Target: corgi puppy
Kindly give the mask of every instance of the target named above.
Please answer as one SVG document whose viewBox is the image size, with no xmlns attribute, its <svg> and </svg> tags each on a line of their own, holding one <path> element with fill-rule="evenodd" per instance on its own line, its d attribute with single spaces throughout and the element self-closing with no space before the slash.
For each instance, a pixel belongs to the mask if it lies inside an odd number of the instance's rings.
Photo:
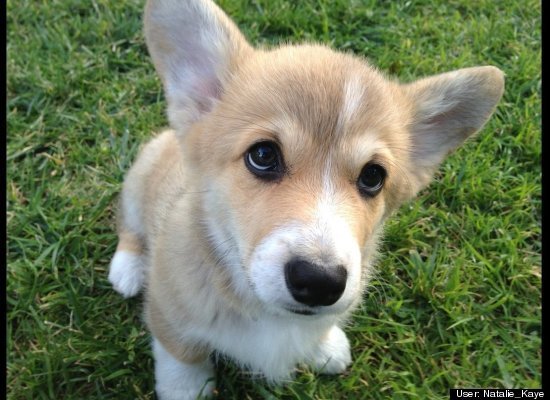
<svg viewBox="0 0 550 400">
<path fill-rule="evenodd" d="M 486 123 L 503 93 L 503 72 L 490 66 L 461 69 L 403 84 L 388 78 L 361 57 L 336 52 L 323 45 L 284 45 L 271 49 L 254 49 L 224 12 L 209 0 L 148 0 L 144 18 L 146 43 L 164 86 L 171 128 L 152 139 L 143 149 L 125 179 L 120 204 L 119 243 L 110 266 L 109 279 L 116 291 L 129 298 L 145 288 L 145 319 L 152 334 L 155 362 L 156 390 L 160 399 L 192 399 L 214 393 L 214 370 L 209 356 L 215 351 L 274 383 L 290 379 L 295 366 L 303 363 L 326 374 L 341 374 L 352 362 L 349 342 L 341 327 L 359 302 L 372 270 L 384 221 L 402 204 L 427 185 L 445 156 Z"/>
</svg>

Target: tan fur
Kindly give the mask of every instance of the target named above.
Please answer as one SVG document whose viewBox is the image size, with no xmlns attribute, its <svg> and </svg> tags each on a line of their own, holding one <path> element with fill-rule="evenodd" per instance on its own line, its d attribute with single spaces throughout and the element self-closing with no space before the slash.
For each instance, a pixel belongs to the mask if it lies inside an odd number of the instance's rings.
<svg viewBox="0 0 550 400">
<path fill-rule="evenodd" d="M 403 85 L 386 77 L 362 59 L 352 55 L 339 53 L 320 45 L 282 46 L 272 49 L 252 49 L 232 22 L 216 7 L 206 1 L 193 1 L 188 4 L 166 1 L 149 1 L 145 15 L 147 43 L 168 94 L 169 117 L 174 129 L 163 132 L 144 148 L 125 180 L 122 204 L 139 205 L 139 217 L 143 224 L 139 229 L 131 226 L 131 213 L 122 216 L 119 249 L 149 254 L 146 300 L 146 320 L 153 334 L 173 356 L 184 362 L 193 363 L 204 360 L 211 348 L 196 335 L 193 325 L 211 327 L 220 316 L 238 321 L 244 315 L 258 316 L 258 311 L 243 294 L 236 290 L 228 265 L 239 263 L 243 271 L 249 267 L 254 250 L 273 232 L 292 221 L 315 225 L 320 204 L 348 227 L 357 245 L 363 249 L 365 276 L 369 274 L 383 220 L 427 185 L 442 159 L 470 135 L 480 129 L 491 114 L 503 90 L 503 74 L 494 67 L 469 68 Z M 198 40 L 212 40 L 212 57 L 222 53 L 220 64 L 204 85 L 190 88 L 176 67 L 192 56 L 186 49 L 179 49 L 170 27 L 188 21 L 177 13 L 194 7 L 199 9 L 205 24 L 215 24 L 218 28 L 203 34 Z M 249 147 L 260 140 L 276 141 L 282 150 L 288 173 L 278 182 L 263 182 L 245 168 L 244 155 Z M 356 182 L 362 169 L 368 161 L 380 164 L 388 171 L 384 187 L 377 197 L 365 198 L 358 192 Z M 305 254 L 321 261 L 330 247 L 312 244 Z M 217 243 L 208 227 L 214 220 L 228 238 L 228 243 Z M 219 250 L 225 246 L 234 249 L 238 259 L 228 259 Z M 183 28 L 182 36 L 196 34 Z M 190 79 L 195 79 L 196 70 L 191 69 Z M 189 98 L 179 92 L 190 89 Z"/>
<path fill-rule="evenodd" d="M 156 304 L 154 300 L 147 302 L 147 322 L 150 327 L 152 333 L 174 357 L 183 362 L 193 364 L 205 361 L 212 350 L 200 344 L 195 344 L 190 340 L 183 341 L 178 337 L 177 332 L 172 328 L 169 320 L 164 316 L 162 311 Z"/>
<path fill-rule="evenodd" d="M 119 234 L 119 242 L 117 246 L 117 251 L 126 251 L 135 253 L 140 254 L 144 251 L 143 247 L 144 247 L 143 243 L 138 236 L 127 230 L 122 230 Z"/>
</svg>

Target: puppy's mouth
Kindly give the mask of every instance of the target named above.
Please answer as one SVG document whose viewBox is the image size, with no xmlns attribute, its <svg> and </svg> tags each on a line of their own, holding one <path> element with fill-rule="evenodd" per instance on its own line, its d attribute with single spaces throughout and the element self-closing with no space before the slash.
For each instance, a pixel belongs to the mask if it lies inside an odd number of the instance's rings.
<svg viewBox="0 0 550 400">
<path fill-rule="evenodd" d="M 317 314 L 318 313 L 311 309 L 299 308 L 284 308 L 288 311 L 294 314 L 302 315 L 307 316 L 312 316 Z"/>
</svg>

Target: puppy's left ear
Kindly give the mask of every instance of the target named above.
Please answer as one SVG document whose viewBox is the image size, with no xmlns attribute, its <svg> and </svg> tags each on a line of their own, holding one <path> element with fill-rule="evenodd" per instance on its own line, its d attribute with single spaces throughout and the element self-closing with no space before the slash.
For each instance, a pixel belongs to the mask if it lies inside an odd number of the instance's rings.
<svg viewBox="0 0 550 400">
<path fill-rule="evenodd" d="M 504 87 L 504 74 L 497 68 L 489 66 L 462 69 L 419 80 L 403 87 L 412 107 L 412 118 L 408 127 L 411 137 L 411 159 L 414 165 L 416 178 L 418 182 L 416 190 L 420 190 L 430 182 L 433 174 L 446 155 L 454 150 L 470 136 L 480 130 L 492 114 L 503 93 Z"/>
<path fill-rule="evenodd" d="M 183 135 L 189 126 L 211 111 L 222 94 L 225 86 L 238 65 L 253 50 L 238 28 L 212 0 L 148 0 L 145 8 L 144 27 L 146 42 L 156 68 L 163 82 L 168 105 L 168 115 L 170 123 L 179 135 Z"/>
</svg>

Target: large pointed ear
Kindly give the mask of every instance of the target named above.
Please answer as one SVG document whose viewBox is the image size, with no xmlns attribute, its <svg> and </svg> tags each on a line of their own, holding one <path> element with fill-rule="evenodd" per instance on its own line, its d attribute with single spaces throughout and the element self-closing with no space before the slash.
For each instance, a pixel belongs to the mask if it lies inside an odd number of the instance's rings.
<svg viewBox="0 0 550 400">
<path fill-rule="evenodd" d="M 504 87 L 504 75 L 498 68 L 487 66 L 462 69 L 422 79 L 404 86 L 405 91 L 412 106 L 412 117 L 409 127 L 412 145 L 411 153 L 415 168 L 418 173 L 418 190 L 430 183 L 433 174 L 446 155 L 458 147 L 470 136 L 480 130 L 492 114 L 503 93 Z"/>
<path fill-rule="evenodd" d="M 221 9 L 210 0 L 148 0 L 145 10 L 144 20 L 145 38 L 156 69 L 163 82 L 168 105 L 168 117 L 171 125 L 181 134 L 193 123 L 212 110 L 216 102 L 220 97 L 227 81 L 240 60 L 252 49 L 236 26 Z"/>
</svg>

